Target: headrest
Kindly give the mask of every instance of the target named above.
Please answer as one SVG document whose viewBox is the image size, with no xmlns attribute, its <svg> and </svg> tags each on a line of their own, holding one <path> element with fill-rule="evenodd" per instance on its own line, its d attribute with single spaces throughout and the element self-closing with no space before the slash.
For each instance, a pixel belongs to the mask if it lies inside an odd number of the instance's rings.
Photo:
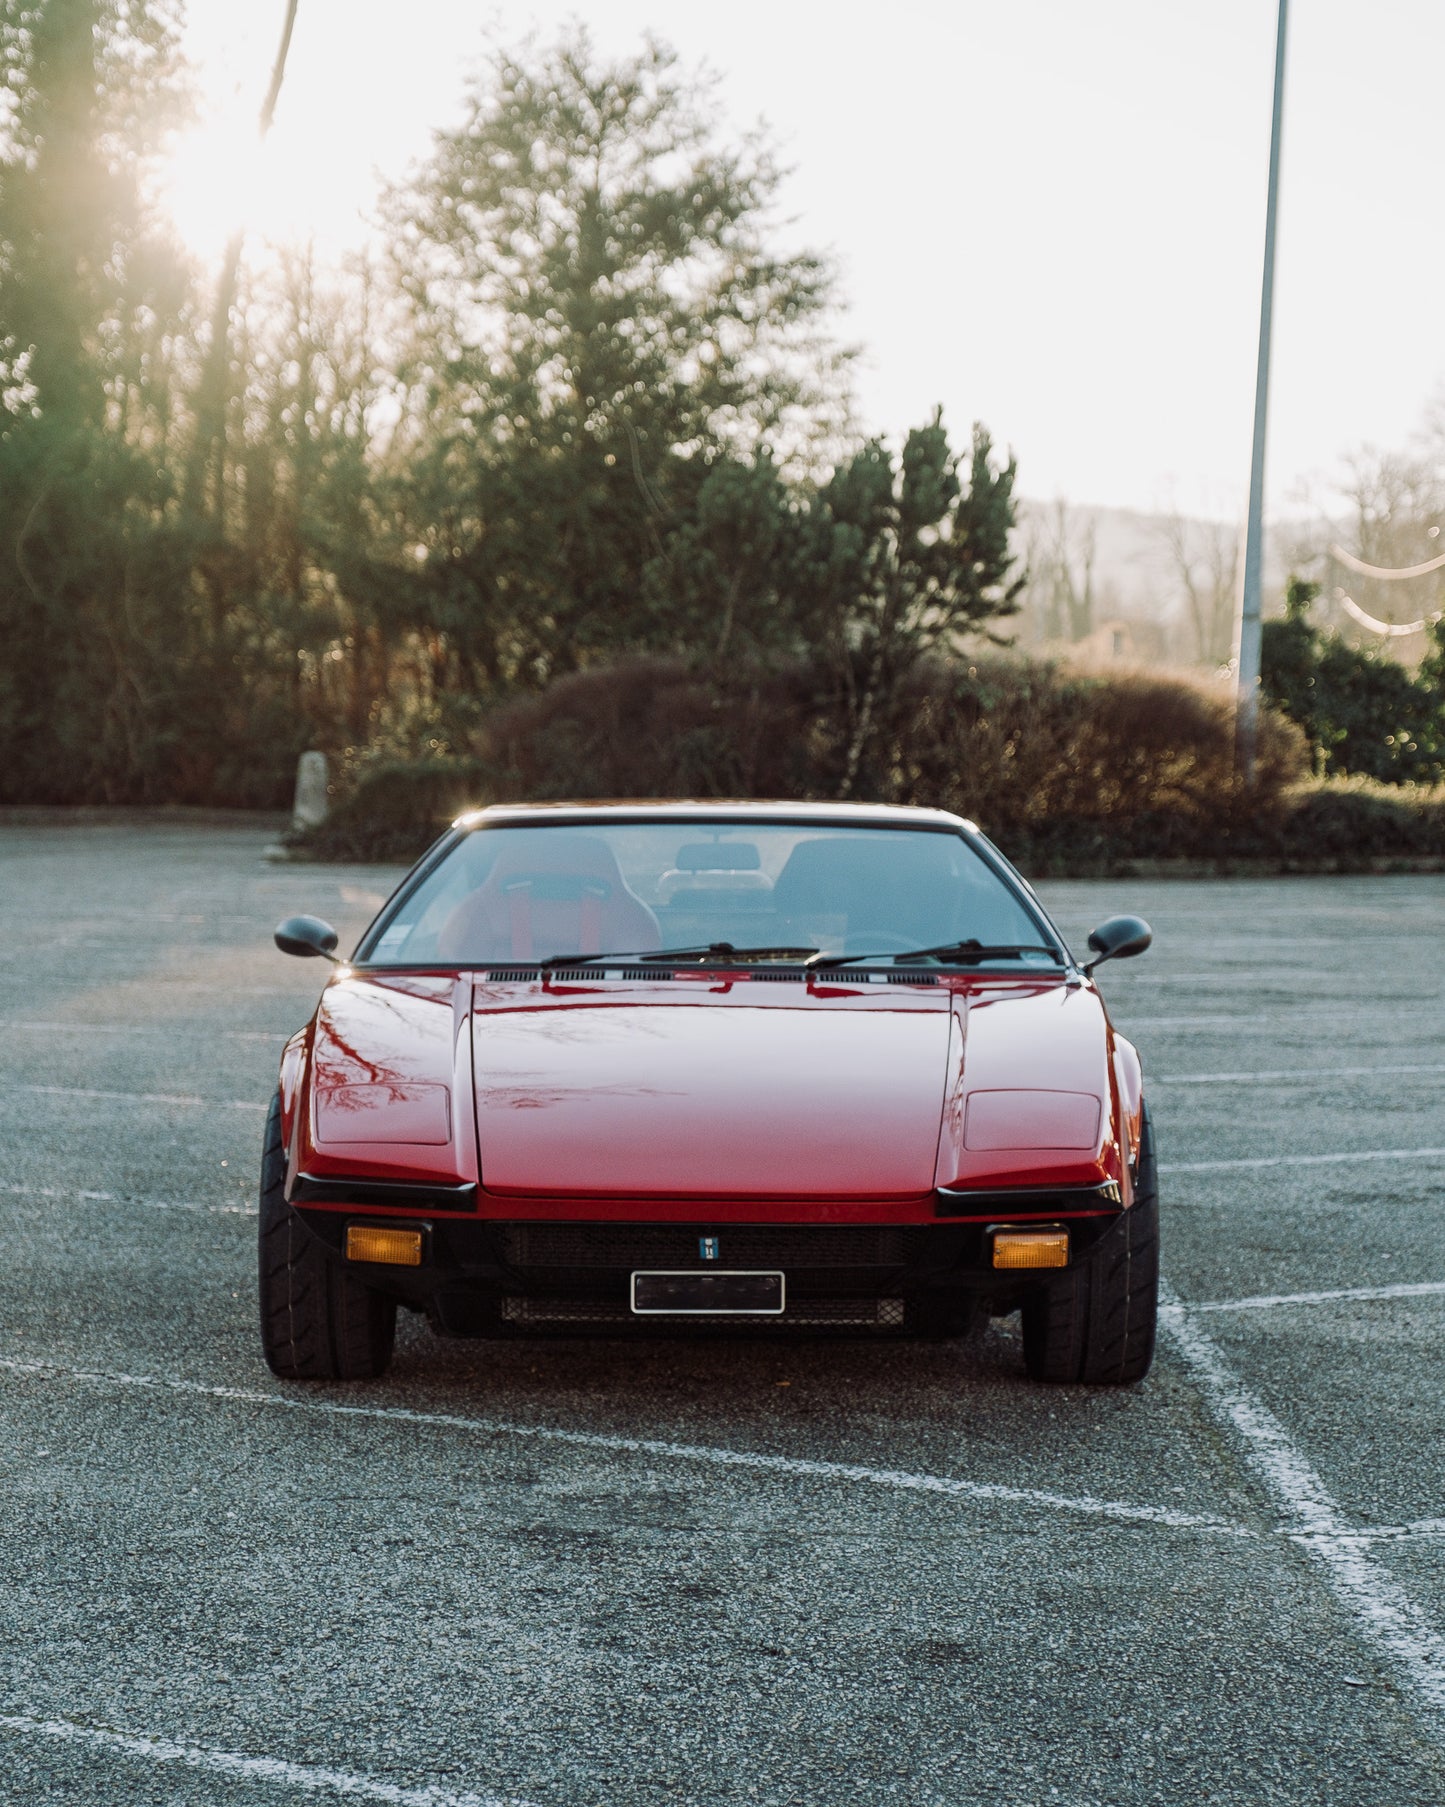
<svg viewBox="0 0 1445 1807">
<path fill-rule="evenodd" d="M 613 883 L 621 883 L 621 874 L 611 848 L 603 838 L 562 829 L 543 829 L 514 832 L 505 830 L 494 831 L 504 838 L 502 848 L 488 882 L 492 884 L 521 875 L 540 874 L 603 879 Z"/>
</svg>

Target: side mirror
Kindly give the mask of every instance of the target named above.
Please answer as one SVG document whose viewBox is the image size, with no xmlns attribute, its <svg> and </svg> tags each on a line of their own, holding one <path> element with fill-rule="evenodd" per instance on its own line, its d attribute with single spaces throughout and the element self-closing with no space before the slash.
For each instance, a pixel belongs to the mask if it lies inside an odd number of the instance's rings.
<svg viewBox="0 0 1445 1807">
<path fill-rule="evenodd" d="M 1107 919 L 1088 936 L 1088 945 L 1097 957 L 1083 965 L 1083 973 L 1090 976 L 1097 966 L 1110 959 L 1132 957 L 1142 953 L 1152 944 L 1152 930 L 1142 918 L 1125 915 Z"/>
<path fill-rule="evenodd" d="M 339 940 L 338 933 L 327 922 L 312 916 L 300 915 L 286 919 L 275 929 L 274 938 L 277 947 L 284 953 L 301 957 L 323 957 L 340 964 L 334 952 Z"/>
</svg>

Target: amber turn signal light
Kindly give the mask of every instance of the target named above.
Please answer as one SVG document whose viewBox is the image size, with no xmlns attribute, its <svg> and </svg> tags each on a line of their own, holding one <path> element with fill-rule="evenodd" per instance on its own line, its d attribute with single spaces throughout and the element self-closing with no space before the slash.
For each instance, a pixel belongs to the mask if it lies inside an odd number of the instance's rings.
<svg viewBox="0 0 1445 1807">
<path fill-rule="evenodd" d="M 352 1224 L 347 1227 L 345 1249 L 347 1260 L 413 1266 L 421 1265 L 423 1236 L 421 1231 Z"/>
<path fill-rule="evenodd" d="M 1069 1257 L 1069 1236 L 1067 1230 L 1051 1229 L 1036 1231 L 999 1231 L 994 1233 L 992 1244 L 992 1265 L 996 1269 L 1067 1268 Z"/>
</svg>

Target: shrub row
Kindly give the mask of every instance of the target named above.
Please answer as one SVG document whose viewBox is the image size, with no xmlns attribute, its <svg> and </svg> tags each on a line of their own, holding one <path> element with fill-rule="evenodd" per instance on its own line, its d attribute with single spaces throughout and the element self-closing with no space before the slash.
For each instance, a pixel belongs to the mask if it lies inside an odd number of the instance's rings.
<svg viewBox="0 0 1445 1807">
<path fill-rule="evenodd" d="M 1234 775 L 1231 699 L 1188 679 L 1141 674 L 1085 676 L 1044 663 L 1002 657 L 921 666 L 900 686 L 871 732 L 851 795 L 858 800 L 933 804 L 976 819 L 1026 869 L 1041 875 L 1107 871 L 1145 861 L 1267 862 L 1281 869 L 1351 870 L 1392 858 L 1445 857 L 1445 801 L 1440 794 L 1354 782 L 1306 783 L 1307 753 L 1299 728 L 1268 710 L 1263 713 L 1257 785 L 1247 794 Z M 364 766 L 324 827 L 301 840 L 299 850 L 320 859 L 411 859 L 460 810 L 490 801 L 665 797 L 817 799 L 839 795 L 849 733 L 847 698 L 818 694 L 811 669 L 798 665 L 706 674 L 680 661 L 641 660 L 575 675 L 493 714 L 468 756 Z"/>
</svg>

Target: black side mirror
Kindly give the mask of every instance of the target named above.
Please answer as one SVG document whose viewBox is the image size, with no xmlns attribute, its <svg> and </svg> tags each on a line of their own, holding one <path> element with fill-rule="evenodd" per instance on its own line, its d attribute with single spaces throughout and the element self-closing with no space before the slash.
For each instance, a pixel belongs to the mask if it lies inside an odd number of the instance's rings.
<svg viewBox="0 0 1445 1807">
<path fill-rule="evenodd" d="M 1125 915 L 1107 919 L 1088 936 L 1088 945 L 1097 957 L 1085 964 L 1082 969 L 1087 976 L 1098 966 L 1108 959 L 1132 957 L 1142 953 L 1152 944 L 1152 930 L 1142 918 Z"/>
<path fill-rule="evenodd" d="M 312 916 L 300 915 L 286 919 L 275 930 L 274 939 L 278 948 L 285 953 L 302 957 L 323 957 L 341 965 L 334 952 L 339 940 L 338 933 L 327 922 Z"/>
</svg>

